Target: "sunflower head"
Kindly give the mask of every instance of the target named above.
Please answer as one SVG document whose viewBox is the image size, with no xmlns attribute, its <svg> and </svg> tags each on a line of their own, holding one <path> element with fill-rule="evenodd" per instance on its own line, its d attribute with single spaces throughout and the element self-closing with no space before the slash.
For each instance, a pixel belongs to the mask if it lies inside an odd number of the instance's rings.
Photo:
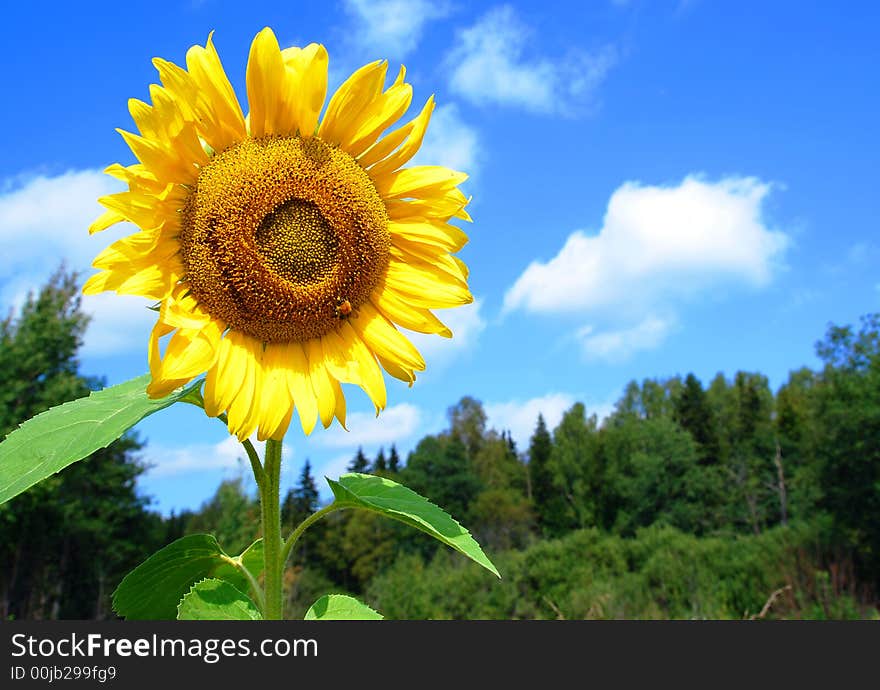
<svg viewBox="0 0 880 690">
<path fill-rule="evenodd" d="M 469 220 L 460 186 L 467 175 L 439 166 L 406 166 L 421 145 L 435 104 L 431 97 L 415 118 L 388 132 L 409 108 L 413 93 L 403 69 L 386 89 L 387 62 L 368 63 L 348 78 L 326 103 L 328 54 L 320 44 L 282 50 L 267 27 L 252 42 L 246 73 L 249 114 L 245 116 L 209 35 L 206 47 L 193 46 L 186 55 L 186 68 L 155 58 L 161 84 L 150 86 L 151 104 L 132 99 L 128 104 L 139 133 L 120 131 L 139 162 L 130 166 L 112 165 L 105 172 L 126 182 L 129 190 L 99 199 L 107 211 L 89 228 L 92 233 L 124 220 L 139 226 L 133 234 L 110 245 L 92 263 L 100 271 L 83 286 L 87 295 L 106 290 L 145 296 L 160 303 L 159 316 L 149 342 L 150 396 L 159 397 L 205 373 L 204 402 L 208 415 L 227 414 L 230 431 L 243 439 L 256 432 L 260 439 L 284 437 L 295 409 L 307 435 L 319 419 L 326 428 L 335 417 L 345 427 L 344 382 L 362 387 L 378 412 L 387 404 L 383 370 L 411 385 L 426 363 L 399 328 L 452 337 L 432 310 L 471 303 L 466 266 L 454 255 L 468 239 L 450 220 Z"/>
</svg>

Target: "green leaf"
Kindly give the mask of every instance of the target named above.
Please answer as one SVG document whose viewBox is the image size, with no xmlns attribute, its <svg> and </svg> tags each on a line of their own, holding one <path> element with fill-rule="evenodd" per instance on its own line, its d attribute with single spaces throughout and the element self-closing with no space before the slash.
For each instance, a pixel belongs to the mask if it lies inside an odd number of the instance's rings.
<svg viewBox="0 0 880 690">
<path fill-rule="evenodd" d="M 463 554 L 499 577 L 497 570 L 468 531 L 443 510 L 408 488 L 383 477 L 354 473 L 340 476 L 338 481 L 327 479 L 339 508 L 349 507 L 366 509 L 400 521 L 425 532 Z"/>
<path fill-rule="evenodd" d="M 233 565 L 238 560 L 243 561 L 255 578 L 262 570 L 262 540 L 255 542 L 240 556 L 233 558 L 224 553 L 213 535 L 207 534 L 197 534 L 183 537 L 161 549 L 125 576 L 113 594 L 113 608 L 122 617 L 132 620 L 170 620 L 177 616 L 178 603 L 197 581 L 210 577 L 219 578 L 246 592 L 249 584 L 243 573 Z"/>
<path fill-rule="evenodd" d="M 382 620 L 384 616 L 351 596 L 332 594 L 323 596 L 316 601 L 308 610 L 305 615 L 304 620 Z"/>
<path fill-rule="evenodd" d="M 145 391 L 151 377 L 147 375 L 92 393 L 88 396 L 52 408 L 30 419 L 11 432 L 0 445 L 0 503 L 4 503 L 35 484 L 99 449 L 107 446 L 144 418 L 184 398 L 200 385 L 201 381 L 196 381 L 164 398 L 156 400 L 148 398 Z"/>
<path fill-rule="evenodd" d="M 177 608 L 177 620 L 261 620 L 262 616 L 255 605 L 244 593 L 224 580 L 214 579 L 204 579 L 195 584 L 180 602 Z"/>
<path fill-rule="evenodd" d="M 247 593 L 249 587 L 249 583 L 246 577 L 239 568 L 235 567 L 234 562 L 241 563 L 256 579 L 263 572 L 264 564 L 263 543 L 261 538 L 254 542 L 239 556 L 233 557 L 228 561 L 224 560 L 210 575 L 225 580 Z"/>
</svg>

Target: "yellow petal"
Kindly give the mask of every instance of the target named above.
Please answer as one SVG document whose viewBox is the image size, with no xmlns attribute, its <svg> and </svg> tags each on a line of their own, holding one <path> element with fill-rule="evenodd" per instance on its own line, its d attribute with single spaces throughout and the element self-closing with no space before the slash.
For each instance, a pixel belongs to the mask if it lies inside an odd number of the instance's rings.
<svg viewBox="0 0 880 690">
<path fill-rule="evenodd" d="M 138 192 L 127 191 L 101 197 L 98 200 L 104 207 L 119 214 L 125 219 L 145 230 L 156 228 L 166 222 L 179 223 L 176 201 L 167 202 L 155 196 Z"/>
<path fill-rule="evenodd" d="M 260 351 L 262 344 L 246 335 L 242 335 L 236 339 L 235 345 L 230 353 L 229 376 L 235 383 L 236 391 L 227 411 L 228 429 L 241 441 L 247 438 L 255 431 L 257 424 L 258 389 L 261 378 Z"/>
<path fill-rule="evenodd" d="M 466 286 L 467 276 L 467 267 L 461 260 L 451 256 L 448 252 L 429 245 L 421 245 L 417 243 L 410 243 L 397 238 L 390 248 L 390 256 L 396 261 L 404 263 L 420 270 L 442 273 L 450 279 Z"/>
<path fill-rule="evenodd" d="M 454 216 L 470 222 L 470 217 L 463 209 L 470 202 L 458 188 L 450 190 L 441 196 L 422 200 L 406 200 L 392 199 L 386 200 L 386 210 L 391 220 L 412 220 L 435 219 L 446 222 Z"/>
<path fill-rule="evenodd" d="M 279 440 L 283 437 L 289 425 L 294 405 L 287 381 L 287 365 L 284 361 L 285 344 L 273 344 L 266 345 L 263 355 L 263 382 L 259 395 L 259 400 L 261 407 L 261 414 L 258 427 L 257 438 L 261 441 L 271 438 Z"/>
<path fill-rule="evenodd" d="M 431 96 L 419 114 L 411 123 L 411 130 L 406 139 L 399 149 L 393 152 L 389 151 L 387 157 L 377 158 L 375 164 L 369 170 L 371 176 L 376 177 L 391 173 L 407 163 L 421 147 L 435 104 L 433 96 Z M 362 161 L 363 166 L 370 164 Z"/>
<path fill-rule="evenodd" d="M 155 229 L 140 231 L 116 241 L 99 253 L 92 263 L 94 267 L 104 269 L 118 269 L 124 272 L 133 273 L 138 266 L 153 265 L 159 265 L 175 255 L 179 249 L 177 241 L 169 238 L 159 228 Z"/>
<path fill-rule="evenodd" d="M 318 413 L 318 405 L 309 374 L 309 364 L 302 346 L 298 341 L 277 346 L 282 350 L 280 360 L 284 365 L 288 387 L 300 418 L 302 428 L 305 435 L 309 435 L 314 428 Z"/>
<path fill-rule="evenodd" d="M 447 223 L 425 219 L 407 219 L 405 220 L 390 220 L 387 226 L 393 243 L 401 239 L 411 243 L 415 243 L 433 246 L 448 252 L 457 252 L 468 242 L 468 236 L 460 229 Z"/>
<path fill-rule="evenodd" d="M 182 264 L 177 256 L 173 256 L 157 266 L 150 258 L 121 265 L 94 275 L 87 280 L 83 287 L 83 294 L 97 294 L 104 291 L 114 291 L 120 294 L 133 294 L 157 300 L 164 299 L 183 270 Z"/>
<path fill-rule="evenodd" d="M 124 221 L 125 217 L 117 212 L 112 210 L 107 210 L 93 222 L 88 229 L 89 234 L 93 234 L 102 231 L 115 224 Z"/>
<path fill-rule="evenodd" d="M 205 105 L 202 111 L 207 113 L 204 131 L 206 140 L 216 151 L 220 151 L 242 140 L 246 135 L 246 127 L 242 110 L 234 90 L 226 74 L 212 40 L 213 32 L 210 33 L 205 48 L 194 46 L 188 50 L 186 57 L 188 71 L 203 98 Z"/>
<path fill-rule="evenodd" d="M 377 289 L 371 294 L 370 301 L 391 322 L 413 331 L 428 334 L 437 334 L 443 337 L 452 337 L 452 332 L 433 314 L 426 308 L 412 305 L 406 302 L 391 289 Z"/>
<path fill-rule="evenodd" d="M 357 70 L 342 84 L 331 98 L 322 122 L 318 129 L 318 135 L 326 142 L 336 145 L 348 140 L 356 119 L 379 94 L 385 79 L 387 63 L 383 61 L 376 61 Z"/>
<path fill-rule="evenodd" d="M 191 130 L 191 142 L 183 141 L 188 137 L 181 137 L 181 143 L 190 145 L 176 149 L 174 144 L 164 145 L 152 140 L 121 130 L 117 129 L 138 160 L 154 175 L 159 179 L 184 184 L 193 184 L 197 181 L 198 171 L 195 165 L 207 163 L 206 155 L 199 144 L 197 135 L 194 129 Z M 195 155 L 193 146 L 193 142 L 202 156 Z M 185 154 L 192 153 L 192 157 Z"/>
<path fill-rule="evenodd" d="M 305 135 L 312 135 L 316 130 L 319 116 L 325 100 L 327 90 L 329 57 L 326 49 L 323 45 L 312 43 L 304 48 L 292 47 L 281 51 L 282 57 L 287 74 L 287 84 L 290 91 L 286 94 L 291 106 L 293 117 L 292 127 Z"/>
<path fill-rule="evenodd" d="M 349 323 L 344 321 L 338 328 L 327 333 L 321 339 L 327 368 L 332 377 L 343 383 L 351 383 L 362 387 L 374 404 L 377 413 L 386 406 L 387 402 L 385 383 L 375 358 Z"/>
<path fill-rule="evenodd" d="M 171 332 L 173 328 L 158 320 L 151 332 L 148 350 L 148 361 L 151 374 L 151 381 L 146 390 L 147 395 L 153 399 L 164 397 L 180 386 L 188 382 L 189 378 L 174 380 L 163 379 L 161 375 L 162 364 L 159 345 L 159 339 Z"/>
<path fill-rule="evenodd" d="M 391 87 L 379 95 L 360 112 L 350 123 L 345 140 L 340 143 L 341 147 L 351 155 L 356 157 L 370 147 L 387 128 L 401 117 L 409 107 L 412 99 L 412 87 L 404 82 L 405 69 L 401 67 L 400 75 Z"/>
<path fill-rule="evenodd" d="M 336 396 L 338 384 L 328 373 L 324 360 L 324 354 L 320 338 L 314 338 L 303 344 L 308 359 L 310 380 L 317 404 L 319 416 L 325 428 L 329 426 L 335 414 L 337 405 Z"/>
<path fill-rule="evenodd" d="M 443 166 L 414 166 L 380 176 L 371 176 L 381 196 L 386 199 L 399 198 L 426 198 L 441 195 L 465 181 L 469 177 L 465 173 L 454 171 Z"/>
<path fill-rule="evenodd" d="M 410 372 L 405 380 L 413 380 L 412 370 L 425 370 L 424 360 L 414 345 L 387 320 L 371 303 L 367 302 L 359 307 L 357 313 L 349 322 L 371 351 L 383 360 L 393 362 Z"/>
<path fill-rule="evenodd" d="M 215 417 L 226 411 L 234 396 L 239 382 L 231 375 L 234 361 L 233 354 L 241 335 L 231 331 L 220 342 L 217 356 L 214 366 L 208 370 L 203 394 L 205 412 L 210 416 Z"/>
<path fill-rule="evenodd" d="M 211 316 L 202 310 L 195 297 L 191 292 L 186 284 L 177 284 L 171 294 L 161 303 L 160 318 L 166 323 L 176 328 L 200 330 L 213 320 Z"/>
<path fill-rule="evenodd" d="M 388 374 L 398 379 L 407 383 L 411 387 L 415 381 L 416 377 L 413 370 L 402 367 L 393 361 L 377 355 L 378 361 Z"/>
<path fill-rule="evenodd" d="M 395 260 L 392 255 L 383 281 L 385 286 L 405 297 L 406 301 L 414 305 L 430 309 L 459 306 L 473 302 L 473 298 L 464 281 L 435 270 Z"/>
<path fill-rule="evenodd" d="M 414 126 L 414 122 L 410 122 L 387 134 L 370 147 L 365 151 L 356 157 L 361 167 L 367 168 L 386 157 L 404 141 L 410 134 Z"/>
<path fill-rule="evenodd" d="M 166 348 L 162 362 L 161 375 L 162 379 L 186 379 L 198 376 L 210 369 L 216 361 L 222 333 L 222 327 L 217 322 L 210 322 L 200 329 L 180 329 L 171 338 Z"/>
<path fill-rule="evenodd" d="M 128 184 L 130 191 L 150 194 L 165 199 L 171 198 L 172 195 L 167 184 L 160 182 L 141 164 L 125 166 L 116 163 L 107 167 L 103 172 Z M 183 201 L 185 195 L 182 191 L 179 199 Z"/>
<path fill-rule="evenodd" d="M 289 96 L 287 92 L 286 71 L 277 40 L 271 29 L 267 27 L 258 33 L 251 45 L 247 68 L 247 91 L 250 110 L 249 121 L 251 135 L 256 138 L 274 134 L 291 134 L 292 119 L 287 106 Z"/>
</svg>

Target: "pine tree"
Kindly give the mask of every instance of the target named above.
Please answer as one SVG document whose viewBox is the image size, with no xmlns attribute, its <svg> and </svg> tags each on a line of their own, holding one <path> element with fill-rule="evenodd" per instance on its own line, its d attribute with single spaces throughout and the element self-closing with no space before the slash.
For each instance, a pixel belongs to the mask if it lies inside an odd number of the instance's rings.
<svg viewBox="0 0 880 690">
<path fill-rule="evenodd" d="M 388 464 L 388 472 L 392 475 L 399 473 L 401 469 L 399 455 L 395 445 L 392 444 L 389 455 Z"/>
<path fill-rule="evenodd" d="M 347 467 L 347 472 L 362 473 L 369 473 L 370 469 L 370 464 L 361 447 L 359 447 L 356 455 Z"/>
<path fill-rule="evenodd" d="M 556 515 L 559 499 L 559 491 L 554 487 L 552 474 L 549 465 L 552 448 L 552 440 L 544 419 L 543 415 L 539 414 L 535 430 L 531 438 L 528 453 L 528 467 L 532 499 L 538 522 L 543 529 L 549 533 L 555 531 Z"/>
<path fill-rule="evenodd" d="M 675 402 L 674 418 L 683 429 L 689 432 L 698 446 L 700 457 L 700 464 L 705 466 L 716 465 L 719 461 L 719 441 L 716 423 L 705 392 L 700 382 L 693 373 L 689 373 L 685 379 L 683 387 Z"/>
<path fill-rule="evenodd" d="M 143 446 L 134 435 L 129 434 L 0 506 L 0 618 L 111 618 L 110 593 L 127 572 L 163 544 L 164 532 L 160 517 L 145 510 L 147 500 L 136 493 L 135 480 L 145 470 L 131 455 Z M 59 269 L 37 295 L 28 295 L 17 317 L 12 314 L 0 322 L 0 438 L 25 420 L 50 407 L 84 396 L 101 382 L 81 376 L 77 355 L 88 320 L 81 310 L 76 274 Z"/>
<path fill-rule="evenodd" d="M 387 472 L 387 461 L 384 453 L 384 449 L 380 448 L 377 456 L 373 466 L 373 471 L 378 474 L 383 474 Z"/>
<path fill-rule="evenodd" d="M 295 527 L 310 515 L 318 510 L 319 504 L 319 494 L 313 475 L 312 477 L 310 460 L 306 459 L 297 484 L 289 490 L 282 505 L 282 522 L 291 529 Z"/>
</svg>

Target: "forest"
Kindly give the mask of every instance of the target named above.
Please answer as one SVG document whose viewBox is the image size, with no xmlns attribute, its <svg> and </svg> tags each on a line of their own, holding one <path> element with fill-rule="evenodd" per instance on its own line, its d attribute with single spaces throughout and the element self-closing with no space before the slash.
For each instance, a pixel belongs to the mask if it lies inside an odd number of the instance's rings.
<svg viewBox="0 0 880 690">
<path fill-rule="evenodd" d="M 880 314 L 871 314 L 856 325 L 830 325 L 815 347 L 822 368 L 797 368 L 776 392 L 761 372 L 720 373 L 704 384 L 693 373 L 629 382 L 610 417 L 600 421 L 575 403 L 553 429 L 539 416 L 527 448 L 518 448 L 506 430 L 491 429 L 480 401 L 466 396 L 448 408 L 448 429 L 422 438 L 405 459 L 393 445 L 370 458 L 358 450 L 348 470 L 387 476 L 430 498 L 469 528 L 503 574 L 501 581 L 424 535 L 372 513 L 340 511 L 315 524 L 299 542 L 286 570 L 287 617 L 300 617 L 315 599 L 326 592 L 353 593 L 389 618 L 474 619 L 877 619 L 880 584 Z M 155 550 L 186 534 L 212 531 L 232 554 L 258 538 L 259 508 L 246 476 L 221 482 L 214 496 L 197 510 L 161 517 L 137 488 L 144 442 L 134 432 L 0 506 L 0 615 L 4 619 L 114 619 L 110 595 L 123 576 Z M 77 276 L 60 268 L 46 285 L 0 323 L 0 434 L 4 435 L 36 413 L 104 386 L 102 380 L 82 375 L 77 355 L 88 320 L 80 308 Z M 284 500 L 282 517 L 287 531 L 320 507 L 316 480 L 308 462 Z"/>
</svg>

